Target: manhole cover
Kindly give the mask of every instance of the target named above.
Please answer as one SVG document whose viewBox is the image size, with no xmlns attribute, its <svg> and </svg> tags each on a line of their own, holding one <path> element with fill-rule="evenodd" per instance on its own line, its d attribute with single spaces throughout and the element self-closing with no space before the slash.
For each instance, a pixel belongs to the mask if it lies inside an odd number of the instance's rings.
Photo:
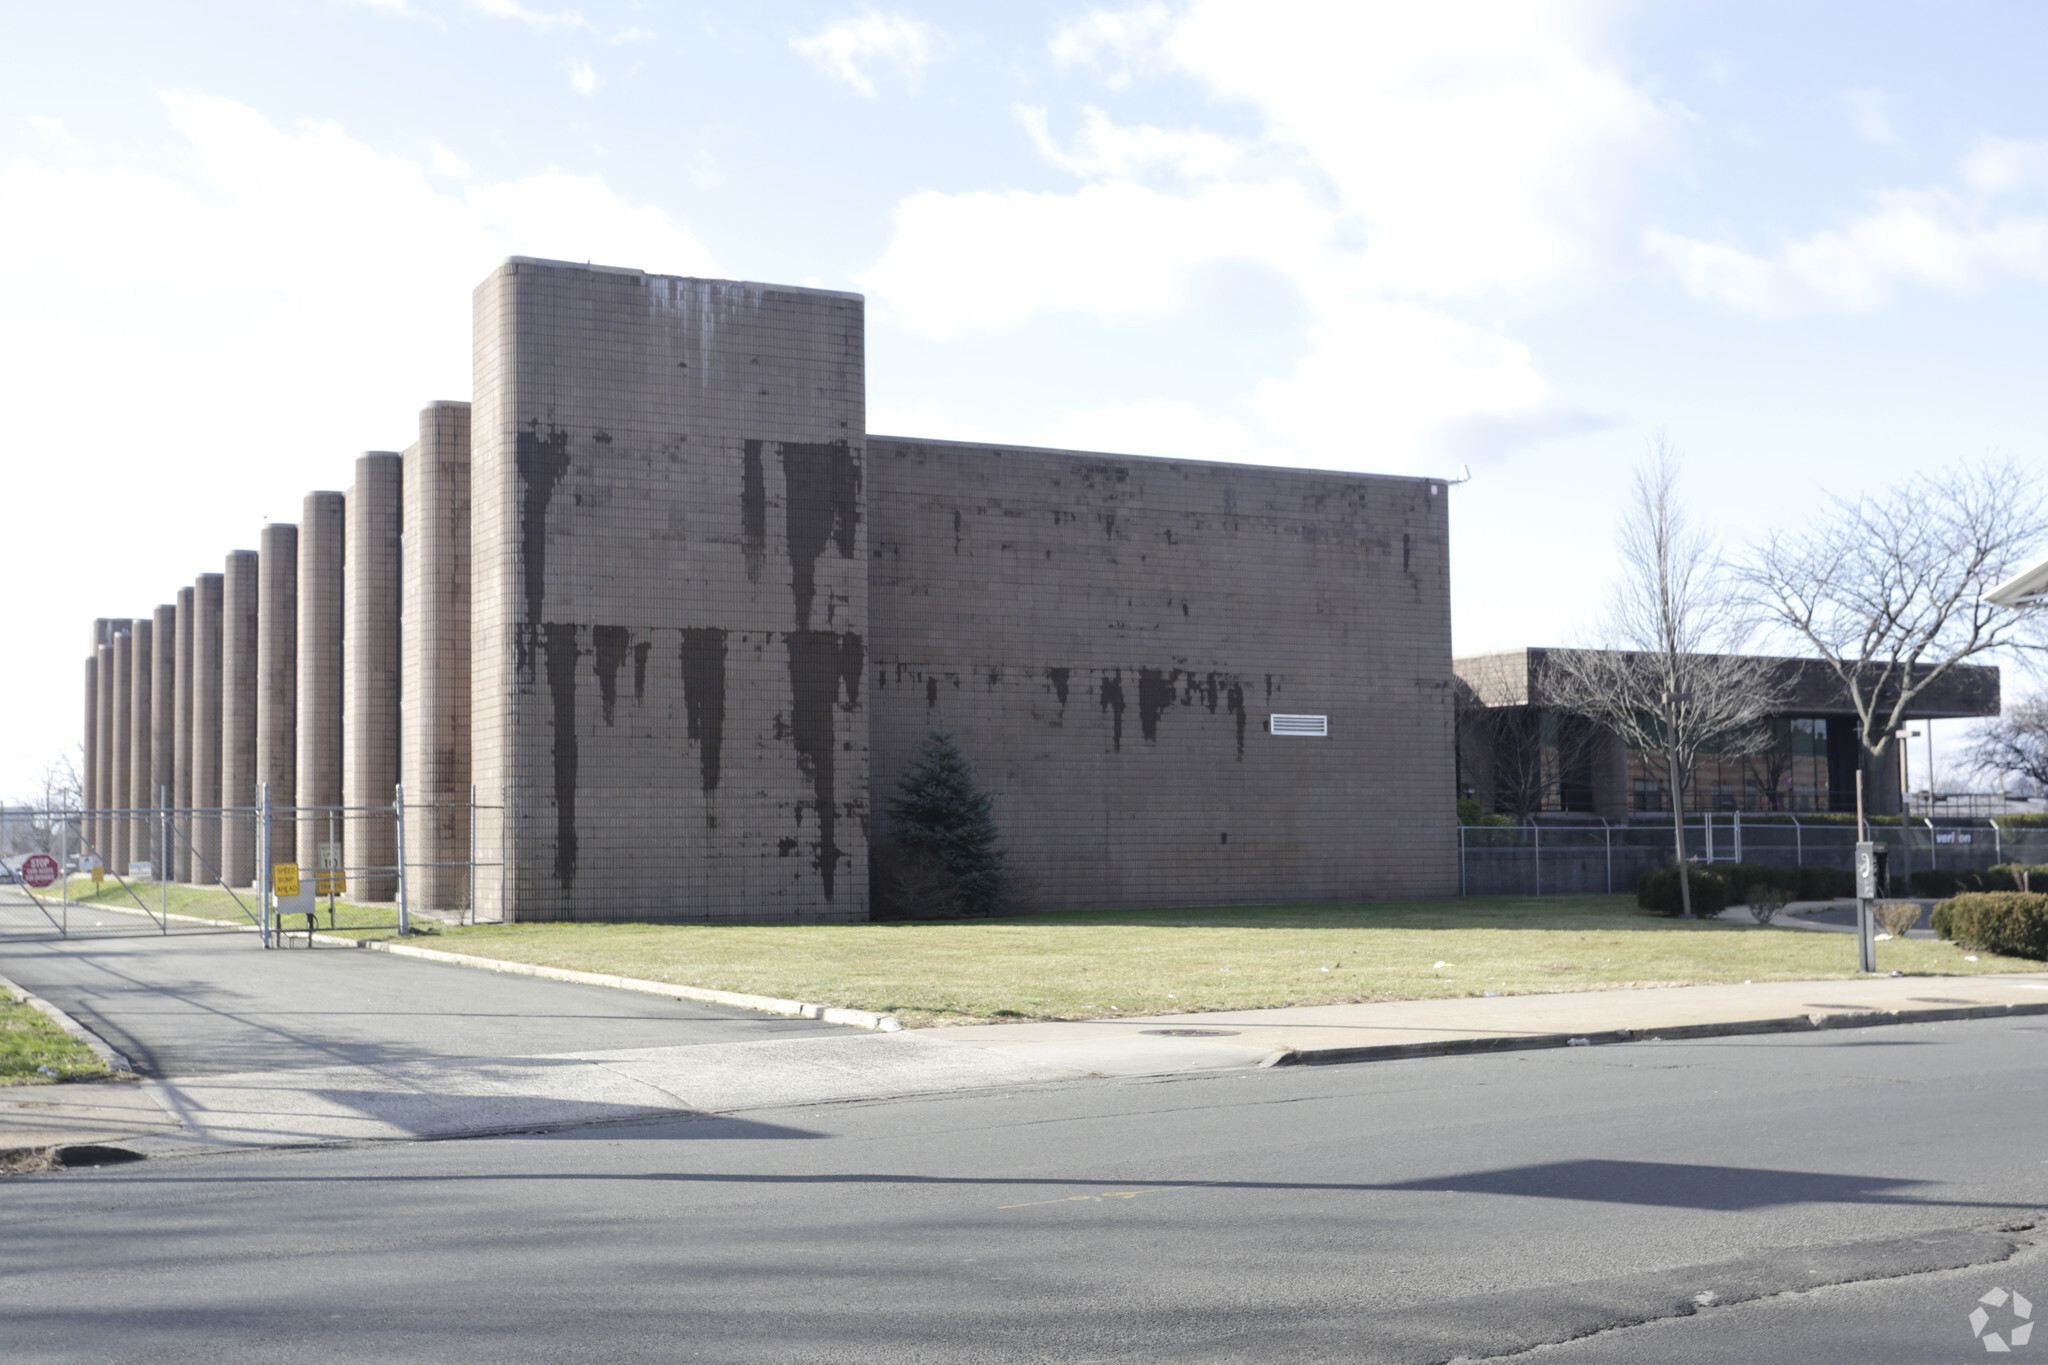
<svg viewBox="0 0 2048 1365">
<path fill-rule="evenodd" d="M 1141 1031 L 1145 1034 L 1156 1036 L 1189 1037 L 1211 1037 L 1238 1036 L 1238 1031 L 1230 1030 L 1190 1028 L 1180 1029 L 1155 1029 Z"/>
<path fill-rule="evenodd" d="M 1974 1005 L 1980 1002 L 1965 999 L 1937 997 L 1911 997 L 1913 1001 L 1923 1003 L 1935 1003 L 1961 1005 Z"/>
</svg>

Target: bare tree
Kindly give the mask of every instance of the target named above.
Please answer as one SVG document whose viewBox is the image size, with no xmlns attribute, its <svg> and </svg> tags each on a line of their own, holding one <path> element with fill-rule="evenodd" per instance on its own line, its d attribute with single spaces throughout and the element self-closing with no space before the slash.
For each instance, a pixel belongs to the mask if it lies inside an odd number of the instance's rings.
<svg viewBox="0 0 2048 1365">
<path fill-rule="evenodd" d="M 1969 750 L 1969 758 L 1977 767 L 2000 776 L 2018 776 L 2034 790 L 2048 790 L 2048 696 L 2038 695 L 2024 698 L 2006 706 L 2000 716 L 1982 726 Z"/>
<path fill-rule="evenodd" d="M 1554 706 L 1588 717 L 1620 736 L 1631 748 L 1663 756 L 1671 797 L 1674 846 L 1684 916 L 1692 915 L 1684 831 L 1684 794 L 1703 750 L 1738 757 L 1770 742 L 1766 718 L 1777 705 L 1777 670 L 1771 661 L 1737 655 L 1743 633 L 1729 577 L 1711 537 L 1687 518 L 1680 491 L 1678 455 L 1661 435 L 1652 444 L 1650 458 L 1636 470 L 1618 542 L 1621 568 L 1600 632 L 1604 648 L 1561 650 L 1550 655 L 1544 690 Z"/>
<path fill-rule="evenodd" d="M 1577 713 L 1557 714 L 1532 687 L 1529 653 L 1513 652 L 1460 659 L 1454 686 L 1458 724 L 1458 788 L 1483 785 L 1493 800 L 1493 809 L 1525 822 L 1554 803 L 1559 810 L 1569 810 L 1576 782 L 1592 782 L 1589 768 L 1607 736 Z"/>
<path fill-rule="evenodd" d="M 33 852 L 53 853 L 59 845 L 58 831 L 65 813 L 77 809 L 81 798 L 81 785 L 77 762 L 68 750 L 46 765 L 38 784 L 39 789 L 9 804 L 4 824 L 0 824 L 0 841 L 9 855 Z"/>
<path fill-rule="evenodd" d="M 1987 602 L 1982 595 L 2032 559 L 2042 540 L 2042 496 L 2032 476 L 2009 460 L 1945 468 L 1939 476 L 1919 476 L 1875 494 L 1853 498 L 1829 495 L 1833 516 L 1773 530 L 1756 548 L 1743 573 L 1748 601 L 1772 623 L 1817 651 L 1843 682 L 1860 721 L 1863 770 L 1880 763 L 1915 700 L 1963 661 L 2035 646 L 2040 613 Z"/>
<path fill-rule="evenodd" d="M 1777 811 L 1784 809 L 1785 791 L 1795 767 L 1795 758 L 1781 722 L 1766 721 L 1761 728 L 1766 731 L 1745 757 L 1745 776 L 1762 792 L 1770 810 Z"/>
<path fill-rule="evenodd" d="M 1554 803 L 1560 809 L 1568 809 L 1576 774 L 1586 774 L 1603 741 L 1603 734 L 1576 714 L 1556 715 L 1531 688 L 1528 654 L 1515 651 L 1460 660 L 1454 681 L 1460 790 L 1462 796 L 1467 783 L 1488 790 L 1493 810 L 1525 822 Z"/>
</svg>

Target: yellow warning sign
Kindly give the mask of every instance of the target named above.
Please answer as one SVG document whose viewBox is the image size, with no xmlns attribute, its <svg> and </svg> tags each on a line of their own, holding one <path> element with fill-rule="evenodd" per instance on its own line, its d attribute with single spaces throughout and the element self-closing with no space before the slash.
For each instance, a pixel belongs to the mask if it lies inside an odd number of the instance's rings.
<svg viewBox="0 0 2048 1365">
<path fill-rule="evenodd" d="M 346 881 L 345 872 L 338 871 L 322 871 L 316 874 L 315 894 L 319 896 L 335 896 L 346 894 Z"/>
<path fill-rule="evenodd" d="M 300 891 L 300 879 L 298 865 L 294 862 L 274 864 L 272 890 L 275 895 L 281 897 L 296 897 Z"/>
<path fill-rule="evenodd" d="M 91 868 L 91 878 L 96 886 L 103 883 L 105 876 L 105 868 L 95 860 Z"/>
</svg>

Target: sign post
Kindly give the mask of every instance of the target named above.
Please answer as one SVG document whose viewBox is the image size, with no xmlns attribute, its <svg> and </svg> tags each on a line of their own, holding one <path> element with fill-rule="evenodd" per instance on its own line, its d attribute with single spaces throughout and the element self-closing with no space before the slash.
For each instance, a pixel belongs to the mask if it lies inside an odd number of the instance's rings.
<svg viewBox="0 0 2048 1365">
<path fill-rule="evenodd" d="M 1859 943 L 1859 970 L 1875 974 L 1875 932 L 1872 902 L 1888 895 L 1888 850 L 1885 844 L 1862 840 L 1855 845 L 1855 867 L 1857 906 L 1857 928 Z"/>
</svg>

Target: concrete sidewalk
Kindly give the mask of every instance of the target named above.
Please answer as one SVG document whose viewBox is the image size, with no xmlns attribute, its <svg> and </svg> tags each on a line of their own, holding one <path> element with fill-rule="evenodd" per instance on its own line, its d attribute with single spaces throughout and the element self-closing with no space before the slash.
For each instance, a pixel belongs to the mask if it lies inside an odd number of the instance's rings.
<svg viewBox="0 0 2048 1365">
<path fill-rule="evenodd" d="M 885 1033 L 823 1027 L 806 1021 L 760 1020 L 781 1029 L 730 1029 L 747 1021 L 713 1015 L 717 1032 L 676 1040 L 678 1002 L 340 950 L 349 979 L 374 996 L 396 988 L 437 1001 L 477 986 L 502 1007 L 526 1006 L 521 1027 L 504 1031 L 505 1048 L 479 1049 L 475 1027 L 458 1028 L 438 1046 L 422 1036 L 407 1047 L 282 1048 L 272 1066 L 210 1067 L 147 1078 L 132 1089 L 109 1084 L 9 1088 L 0 1092 L 0 1149 L 115 1139 L 139 1152 L 414 1139 L 587 1125 L 690 1113 L 730 1113 L 761 1107 L 871 1100 L 1112 1077 L 1417 1057 L 1446 1054 L 2048 1013 L 2048 974 L 1729 985 L 1346 1005 L 1073 1022 L 975 1026 Z M 531 1046 L 573 1033 L 617 1040 L 610 1046 L 572 1048 Z M 255 974 L 293 970 L 279 954 L 242 959 Z M 415 1030 L 434 1016 L 416 1003 L 403 1026 Z M 187 1036 L 174 1053 L 188 1056 L 201 1040 Z M 264 1051 L 236 1046 L 234 1056 L 252 1061 Z M 130 977 L 141 969 L 131 953 L 122 959 Z M 248 1042 L 236 1024 L 222 1036 Z"/>
</svg>

